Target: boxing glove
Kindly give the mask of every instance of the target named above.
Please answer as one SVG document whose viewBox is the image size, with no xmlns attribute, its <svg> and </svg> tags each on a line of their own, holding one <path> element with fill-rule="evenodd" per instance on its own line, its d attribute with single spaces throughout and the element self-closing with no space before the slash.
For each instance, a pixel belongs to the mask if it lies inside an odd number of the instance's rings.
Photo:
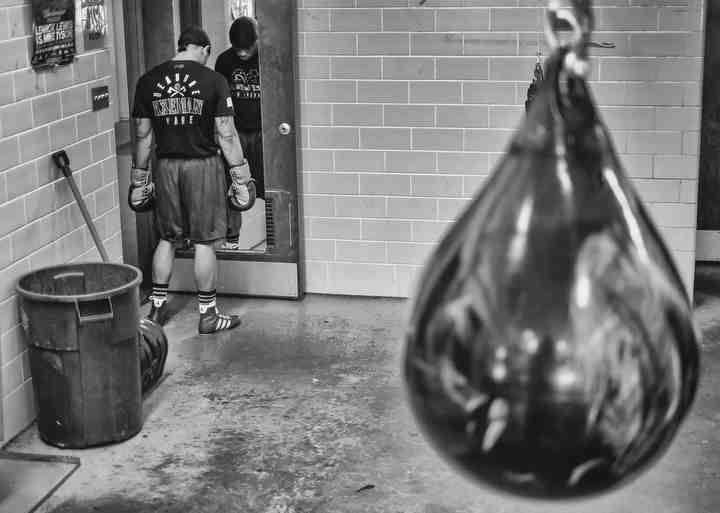
<svg viewBox="0 0 720 513">
<path fill-rule="evenodd" d="M 145 169 L 132 168 L 131 173 L 131 182 L 128 193 L 128 203 L 131 209 L 136 212 L 145 212 L 151 210 L 154 204 L 155 192 L 154 184 L 151 179 L 150 171 Z"/>
<path fill-rule="evenodd" d="M 254 179 L 250 177 L 249 165 L 246 160 L 241 165 L 231 167 L 229 171 L 231 182 L 228 191 L 229 205 L 233 210 L 244 211 L 251 209 L 254 205 L 256 200 L 256 189 Z"/>
</svg>

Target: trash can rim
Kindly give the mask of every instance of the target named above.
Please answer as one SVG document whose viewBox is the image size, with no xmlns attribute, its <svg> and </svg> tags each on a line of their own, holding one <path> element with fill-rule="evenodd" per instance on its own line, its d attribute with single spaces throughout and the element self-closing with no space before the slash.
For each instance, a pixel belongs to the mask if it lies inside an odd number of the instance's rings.
<svg viewBox="0 0 720 513">
<path fill-rule="evenodd" d="M 20 276 L 16 284 L 15 289 L 22 298 L 48 302 L 56 302 L 71 303 L 77 301 L 90 301 L 116 295 L 126 290 L 139 285 L 142 280 L 142 271 L 138 268 L 129 264 L 104 262 L 81 262 L 74 264 L 64 264 L 45 267 L 28 272 Z M 61 269 L 85 264 L 119 267 L 127 269 L 132 271 L 136 274 L 135 278 L 126 284 L 115 288 L 87 294 L 60 295 L 39 293 L 25 289 L 21 285 L 22 280 L 31 275 L 41 271 L 48 271 L 54 269 Z"/>
</svg>

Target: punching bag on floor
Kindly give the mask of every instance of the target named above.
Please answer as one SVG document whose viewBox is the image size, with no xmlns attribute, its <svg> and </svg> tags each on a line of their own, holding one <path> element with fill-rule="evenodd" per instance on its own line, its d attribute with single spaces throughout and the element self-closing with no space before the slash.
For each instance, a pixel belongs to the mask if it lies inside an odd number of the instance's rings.
<svg viewBox="0 0 720 513">
<path fill-rule="evenodd" d="M 146 394 L 159 382 L 163 375 L 168 354 L 168 341 L 163 329 L 160 325 L 146 318 L 140 320 L 138 328 L 138 342 L 140 350 L 141 386 L 142 393 Z"/>
<path fill-rule="evenodd" d="M 698 335 L 692 316 L 692 307 L 674 262 L 620 163 L 582 74 L 568 71 L 577 60 L 568 45 L 557 45 L 548 59 L 538 94 L 491 177 L 437 246 L 418 281 L 405 342 L 404 375 L 411 410 L 428 441 L 455 468 L 479 482 L 509 493 L 536 498 L 577 498 L 608 491 L 636 477 L 666 450 L 689 410 L 696 391 L 699 369 Z"/>
</svg>

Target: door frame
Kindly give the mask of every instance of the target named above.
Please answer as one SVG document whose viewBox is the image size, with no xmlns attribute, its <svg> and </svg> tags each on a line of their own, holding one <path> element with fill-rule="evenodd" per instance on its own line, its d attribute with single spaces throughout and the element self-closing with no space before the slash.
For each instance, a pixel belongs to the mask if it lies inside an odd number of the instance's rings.
<svg viewBox="0 0 720 513">
<path fill-rule="evenodd" d="M 297 29 L 295 0 L 275 0 L 287 7 L 289 30 L 286 42 L 291 68 L 289 81 L 291 90 L 289 119 L 282 119 L 293 127 L 290 134 L 284 137 L 291 143 L 292 164 L 287 164 L 296 172 L 284 174 L 280 183 L 272 182 L 266 172 L 266 195 L 270 201 L 266 201 L 266 232 L 271 236 L 270 229 L 276 243 L 265 252 L 248 251 L 218 252 L 218 266 L 238 265 L 257 272 L 259 263 L 282 264 L 295 264 L 294 276 L 288 275 L 286 269 L 282 274 L 290 277 L 290 281 L 296 283 L 297 294 L 284 293 L 267 295 L 242 292 L 238 294 L 302 299 L 305 293 L 302 233 L 300 164 L 298 147 L 300 132 L 296 127 L 298 108 L 297 54 L 296 49 Z M 143 16 L 143 0 L 122 0 L 124 17 L 126 56 L 126 69 L 127 77 L 129 106 L 132 110 L 135 83 L 148 68 L 148 56 L 149 49 L 144 36 L 156 32 L 147 30 Z M 143 271 L 145 287 L 151 282 L 151 261 L 157 239 L 146 235 L 152 228 L 154 216 L 152 212 L 141 214 L 131 212 L 130 216 L 136 219 L 124 219 L 123 223 L 133 223 L 135 229 L 123 230 L 136 239 L 137 244 L 128 244 L 129 248 L 137 248 L 137 266 Z M 157 29 L 158 23 L 171 23 L 173 27 L 194 24 L 202 26 L 201 0 L 160 0 L 170 4 L 166 20 L 152 19 L 153 28 Z M 277 137 L 277 124 L 263 121 L 264 169 L 271 169 L 273 151 L 267 149 L 267 141 Z M 178 249 L 176 253 L 176 268 L 182 260 L 191 260 L 194 255 L 194 251 Z M 267 104 L 272 101 L 269 95 L 263 95 L 262 110 L 264 119 Z M 261 51 L 261 83 L 263 80 L 263 55 Z M 261 16 L 262 8 L 258 3 L 255 14 Z M 121 150 L 127 153 L 132 150 L 126 144 Z M 187 289 L 190 284 L 184 283 L 180 287 L 181 291 Z M 130 144 L 135 135 L 130 129 Z M 157 57 L 158 52 L 154 52 L 153 57 Z M 273 208 L 273 204 L 281 206 Z"/>
</svg>

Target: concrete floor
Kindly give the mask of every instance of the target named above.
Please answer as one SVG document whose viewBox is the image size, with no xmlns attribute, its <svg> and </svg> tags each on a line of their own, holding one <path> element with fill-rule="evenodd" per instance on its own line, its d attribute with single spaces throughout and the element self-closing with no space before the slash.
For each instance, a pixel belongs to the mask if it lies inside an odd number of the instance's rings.
<svg viewBox="0 0 720 513">
<path fill-rule="evenodd" d="M 168 379 L 145 401 L 145 429 L 134 439 L 106 448 L 64 452 L 41 443 L 33 427 L 7 448 L 16 451 L 78 455 L 83 465 L 39 511 L 47 513 L 148 513 L 152 512 L 241 513 L 565 513 L 574 512 L 615 513 L 716 513 L 720 511 L 720 285 L 719 272 L 698 271 L 697 315 L 704 332 L 702 384 L 692 414 L 666 456 L 641 478 L 615 493 L 587 501 L 568 503 L 539 503 L 500 495 L 475 485 L 458 476 L 434 454 L 419 435 L 406 406 L 400 380 L 399 363 L 406 304 L 403 300 L 309 296 L 302 302 L 234 299 L 220 299 L 225 309 L 243 312 L 245 322 L 237 331 L 201 338 L 197 335 L 194 297 L 176 295 L 173 305 L 180 310 L 165 329 L 171 342 Z"/>
</svg>

